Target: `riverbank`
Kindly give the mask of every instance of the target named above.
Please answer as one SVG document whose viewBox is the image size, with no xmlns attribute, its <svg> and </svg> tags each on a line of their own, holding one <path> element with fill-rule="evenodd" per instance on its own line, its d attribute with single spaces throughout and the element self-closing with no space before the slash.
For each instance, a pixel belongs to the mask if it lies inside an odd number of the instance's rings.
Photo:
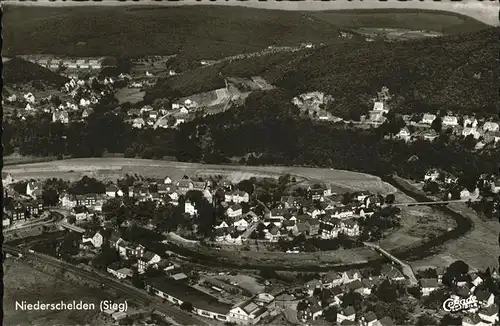
<svg viewBox="0 0 500 326">
<path fill-rule="evenodd" d="M 225 253 L 218 250 L 201 246 L 184 246 L 180 243 L 168 243 L 169 250 L 183 256 L 196 263 L 203 264 L 214 267 L 255 270 L 266 268 L 271 268 L 278 271 L 314 272 L 341 271 L 367 267 L 376 262 L 384 261 L 386 259 L 376 256 L 350 263 L 344 262 L 319 263 L 317 260 L 309 262 L 290 254 L 280 253 L 275 253 L 280 259 L 274 257 L 265 263 L 247 256 L 241 264 L 241 251 L 236 251 Z M 404 261 L 410 261 L 412 266 L 422 260 L 434 257 L 449 242 L 460 238 L 472 230 L 474 224 L 469 216 L 464 216 L 455 210 L 445 206 L 440 206 L 435 209 L 452 218 L 456 223 L 456 228 L 426 241 L 422 241 L 396 249 L 390 250 L 391 254 Z M 381 180 L 392 185 L 408 196 L 418 201 L 431 201 L 433 200 L 413 187 L 402 178 L 387 176 Z M 328 256 L 327 252 L 317 254 Z"/>
</svg>

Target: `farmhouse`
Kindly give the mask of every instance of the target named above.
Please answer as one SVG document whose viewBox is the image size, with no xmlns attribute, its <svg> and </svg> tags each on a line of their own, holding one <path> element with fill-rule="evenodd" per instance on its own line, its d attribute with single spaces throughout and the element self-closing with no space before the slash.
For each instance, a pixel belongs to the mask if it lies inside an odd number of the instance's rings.
<svg viewBox="0 0 500 326">
<path fill-rule="evenodd" d="M 152 289 L 155 295 L 166 299 L 173 304 L 180 305 L 185 302 L 191 303 L 193 307 L 193 312 L 201 316 L 225 322 L 228 321 L 228 315 L 232 307 L 231 305 L 219 301 L 215 298 L 208 294 L 200 291 L 184 283 L 162 277 L 149 280 L 146 281 L 146 288 L 148 291 Z"/>
</svg>

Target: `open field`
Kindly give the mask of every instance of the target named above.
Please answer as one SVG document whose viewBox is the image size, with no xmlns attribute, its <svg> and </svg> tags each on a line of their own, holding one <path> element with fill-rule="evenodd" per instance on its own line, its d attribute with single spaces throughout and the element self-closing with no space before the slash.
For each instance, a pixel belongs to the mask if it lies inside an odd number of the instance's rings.
<svg viewBox="0 0 500 326">
<path fill-rule="evenodd" d="M 497 220 L 488 221 L 484 221 L 473 211 L 461 203 L 455 203 L 448 206 L 452 209 L 459 212 L 463 215 L 467 216 L 474 222 L 474 226 L 472 230 L 464 236 L 459 239 L 452 241 L 441 248 L 441 254 L 429 258 L 421 261 L 413 262 L 411 266 L 427 266 L 429 265 L 441 267 L 445 267 L 455 260 L 462 260 L 469 264 L 473 269 L 484 269 L 488 267 L 494 267 L 498 266 L 498 235 L 500 232 L 500 226 Z"/>
<path fill-rule="evenodd" d="M 188 99 L 192 101 L 197 103 L 199 107 L 209 107 L 227 103 L 231 99 L 231 95 L 229 91 L 225 88 L 219 88 L 221 89 L 216 89 L 212 91 L 202 93 L 194 94 L 190 96 L 182 98 L 177 101 L 179 103 L 183 103 Z"/>
<path fill-rule="evenodd" d="M 319 180 L 337 186 L 354 190 L 365 190 L 385 194 L 397 191 L 394 187 L 381 181 L 378 177 L 366 174 L 348 171 L 316 168 L 294 167 L 260 166 L 217 165 L 150 160 L 117 158 L 86 158 L 84 159 L 76 159 L 62 160 L 55 162 L 45 162 L 29 164 L 11 165 L 4 168 L 5 172 L 11 173 L 14 179 L 26 179 L 30 178 L 41 179 L 56 177 L 71 180 L 78 179 L 85 175 L 109 180 L 113 180 L 126 174 L 138 174 L 149 177 L 163 178 L 169 176 L 175 180 L 187 176 L 222 174 L 235 182 L 254 176 L 261 177 L 276 177 L 283 174 L 292 174 L 307 179 Z"/>
<path fill-rule="evenodd" d="M 380 246 L 387 250 L 394 249 L 398 247 L 411 245 L 424 240 L 432 238 L 440 234 L 447 232 L 449 228 L 455 228 L 456 223 L 453 219 L 434 209 L 428 206 L 421 206 L 405 207 L 401 207 L 401 223 L 402 227 L 395 232 L 389 235 L 380 242 Z M 412 198 L 400 192 L 396 192 L 396 202 L 416 202 Z"/>
<path fill-rule="evenodd" d="M 141 91 L 140 89 L 136 88 L 122 88 L 117 92 L 115 96 L 119 102 L 119 104 L 125 103 L 128 102 L 132 104 L 138 103 L 139 102 L 143 100 L 145 93 L 145 91 Z"/>
<path fill-rule="evenodd" d="M 39 271 L 21 260 L 15 261 L 13 257 L 4 261 L 4 321 L 5 325 L 64 325 L 93 324 L 106 325 L 105 321 L 99 311 L 99 301 L 113 299 L 101 290 L 85 286 L 76 286 L 63 281 L 59 272 L 52 273 Z M 29 303 L 34 303 L 38 301 L 45 303 L 57 303 L 61 301 L 70 302 L 74 300 L 79 301 L 96 304 L 96 310 L 86 311 L 31 311 L 28 313 L 15 309 L 15 302 L 26 301 Z"/>
</svg>

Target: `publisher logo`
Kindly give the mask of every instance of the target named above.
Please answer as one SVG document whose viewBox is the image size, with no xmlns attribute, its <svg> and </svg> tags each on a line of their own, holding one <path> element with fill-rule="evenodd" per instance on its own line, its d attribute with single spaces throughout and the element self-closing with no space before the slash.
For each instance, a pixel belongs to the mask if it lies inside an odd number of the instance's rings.
<svg viewBox="0 0 500 326">
<path fill-rule="evenodd" d="M 474 296 L 470 296 L 469 298 L 465 299 L 456 299 L 450 298 L 444 301 L 443 303 L 443 307 L 444 311 L 449 312 L 457 312 L 471 309 L 478 308 L 479 304 L 476 297 Z"/>
</svg>

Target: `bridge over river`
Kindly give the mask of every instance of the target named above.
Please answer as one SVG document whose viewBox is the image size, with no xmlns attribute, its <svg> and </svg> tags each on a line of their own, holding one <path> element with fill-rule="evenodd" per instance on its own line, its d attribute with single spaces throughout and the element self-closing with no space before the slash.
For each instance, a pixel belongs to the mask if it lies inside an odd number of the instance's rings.
<svg viewBox="0 0 500 326">
<path fill-rule="evenodd" d="M 418 285 L 418 281 L 410 265 L 405 263 L 385 250 L 379 246 L 375 244 L 367 242 L 364 242 L 364 245 L 373 249 L 378 252 L 382 255 L 399 265 L 400 265 L 402 272 L 409 281 L 412 286 Z"/>
</svg>

